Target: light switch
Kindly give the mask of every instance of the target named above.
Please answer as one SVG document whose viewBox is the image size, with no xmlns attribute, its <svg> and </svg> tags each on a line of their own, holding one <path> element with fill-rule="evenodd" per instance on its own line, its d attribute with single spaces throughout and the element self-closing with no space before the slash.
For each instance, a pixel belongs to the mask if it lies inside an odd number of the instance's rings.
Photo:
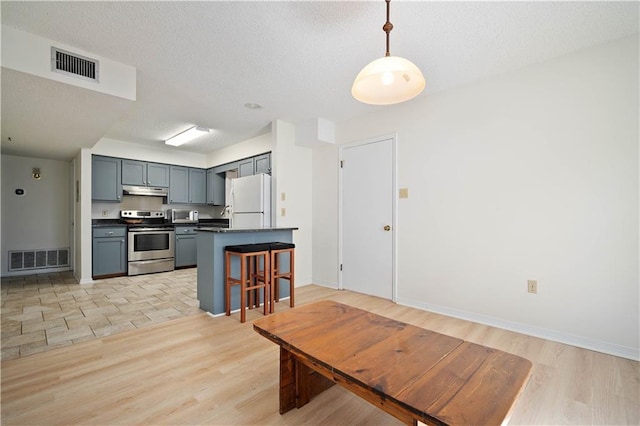
<svg viewBox="0 0 640 426">
<path fill-rule="evenodd" d="M 281 216 L 285 216 L 286 210 L 285 208 L 281 208 Z"/>
<path fill-rule="evenodd" d="M 399 198 L 408 198 L 408 188 L 400 188 L 399 191 Z"/>
<path fill-rule="evenodd" d="M 284 192 L 282 192 L 281 195 L 281 201 L 286 201 L 286 196 Z"/>
</svg>

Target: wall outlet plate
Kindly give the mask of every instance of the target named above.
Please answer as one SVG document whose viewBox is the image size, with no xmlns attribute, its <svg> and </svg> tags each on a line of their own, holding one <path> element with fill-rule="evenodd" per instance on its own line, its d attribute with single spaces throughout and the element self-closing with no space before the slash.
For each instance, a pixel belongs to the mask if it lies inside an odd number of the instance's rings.
<svg viewBox="0 0 640 426">
<path fill-rule="evenodd" d="M 533 294 L 537 294 L 537 280 L 528 280 L 527 284 L 528 292 Z"/>
</svg>

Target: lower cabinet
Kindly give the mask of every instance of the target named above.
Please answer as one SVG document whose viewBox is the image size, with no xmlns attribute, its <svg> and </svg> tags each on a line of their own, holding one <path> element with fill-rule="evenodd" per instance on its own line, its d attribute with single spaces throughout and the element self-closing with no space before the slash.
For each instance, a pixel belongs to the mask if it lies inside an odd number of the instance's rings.
<svg viewBox="0 0 640 426">
<path fill-rule="evenodd" d="M 127 263 L 126 256 L 127 252 L 126 233 L 126 227 L 121 226 L 117 227 L 93 227 L 92 257 L 92 277 L 100 277 L 124 275 L 127 271 Z"/>
<path fill-rule="evenodd" d="M 175 226 L 175 268 L 196 266 L 197 260 L 197 253 L 196 226 Z"/>
</svg>

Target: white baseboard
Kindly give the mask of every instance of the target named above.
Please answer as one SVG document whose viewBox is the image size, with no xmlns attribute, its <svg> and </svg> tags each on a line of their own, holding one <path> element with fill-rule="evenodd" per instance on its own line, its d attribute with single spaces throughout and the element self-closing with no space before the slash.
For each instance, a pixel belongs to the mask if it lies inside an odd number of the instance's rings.
<svg viewBox="0 0 640 426">
<path fill-rule="evenodd" d="M 338 288 L 338 284 L 334 282 L 319 280 L 313 280 L 310 284 L 318 285 L 321 286 L 337 290 Z"/>
<path fill-rule="evenodd" d="M 397 303 L 406 306 L 465 320 L 483 324 L 536 337 L 595 351 L 629 359 L 636 361 L 640 361 L 640 349 L 636 348 L 628 347 L 585 337 L 529 325 L 521 323 L 509 321 L 485 315 L 424 303 L 417 302 L 409 299 L 397 298 Z"/>
</svg>

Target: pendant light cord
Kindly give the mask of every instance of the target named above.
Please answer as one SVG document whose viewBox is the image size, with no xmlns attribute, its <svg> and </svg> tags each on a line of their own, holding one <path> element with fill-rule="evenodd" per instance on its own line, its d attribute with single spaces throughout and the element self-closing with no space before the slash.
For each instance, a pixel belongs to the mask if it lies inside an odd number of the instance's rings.
<svg viewBox="0 0 640 426">
<path fill-rule="evenodd" d="M 385 23 L 382 28 L 384 32 L 385 30 L 386 36 L 386 51 L 385 56 L 390 56 L 389 47 L 389 34 L 393 28 L 393 24 L 389 21 L 390 17 L 390 0 L 385 0 L 387 8 L 386 9 L 386 23 Z"/>
</svg>

